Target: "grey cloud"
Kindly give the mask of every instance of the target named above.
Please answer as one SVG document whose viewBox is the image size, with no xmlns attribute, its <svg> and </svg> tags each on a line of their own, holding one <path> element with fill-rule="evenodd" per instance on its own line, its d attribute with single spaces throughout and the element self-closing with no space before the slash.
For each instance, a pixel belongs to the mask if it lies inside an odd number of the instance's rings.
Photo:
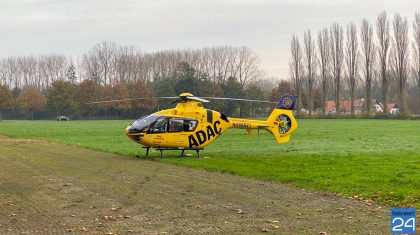
<svg viewBox="0 0 420 235">
<path fill-rule="evenodd" d="M 337 22 L 344 25 L 352 21 L 359 24 L 364 16 L 372 22 L 380 11 L 387 10 L 391 17 L 397 11 L 411 19 L 415 11 L 420 9 L 420 2 L 415 0 L 385 1 L 315 0 L 311 1 L 297 0 L 235 0 L 231 1 L 217 0 L 178 0 L 145 0 L 141 1 L 131 0 L 122 1 L 100 0 L 79 0 L 67 1 L 39 0 L 27 1 L 1 1 L 0 16 L 0 57 L 44 53 L 63 53 L 75 56 L 87 50 L 95 43 L 106 40 L 122 44 L 133 44 L 145 51 L 180 48 L 196 48 L 215 45 L 249 46 L 259 53 L 262 67 L 266 70 L 268 75 L 283 77 L 288 75 L 289 44 L 292 33 L 302 35 L 304 30 L 310 28 L 313 32 Z"/>
</svg>

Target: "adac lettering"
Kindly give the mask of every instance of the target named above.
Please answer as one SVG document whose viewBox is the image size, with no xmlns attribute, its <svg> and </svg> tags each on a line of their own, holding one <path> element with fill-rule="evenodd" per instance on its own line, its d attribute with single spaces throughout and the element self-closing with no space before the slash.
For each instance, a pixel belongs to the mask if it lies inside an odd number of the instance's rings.
<svg viewBox="0 0 420 235">
<path fill-rule="evenodd" d="M 188 136 L 189 140 L 189 148 L 193 148 L 194 146 L 198 146 L 197 147 L 205 143 L 205 142 L 214 138 L 219 134 L 220 134 L 222 130 L 219 126 L 220 125 L 220 121 L 215 121 L 213 125 L 209 125 L 206 127 L 206 131 L 200 130 L 196 132 L 195 133 Z"/>
</svg>

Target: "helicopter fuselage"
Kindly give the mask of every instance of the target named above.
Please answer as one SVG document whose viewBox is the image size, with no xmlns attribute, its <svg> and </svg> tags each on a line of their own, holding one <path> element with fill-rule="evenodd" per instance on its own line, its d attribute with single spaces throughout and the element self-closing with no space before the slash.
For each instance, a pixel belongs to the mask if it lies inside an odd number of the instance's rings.
<svg viewBox="0 0 420 235">
<path fill-rule="evenodd" d="M 170 149 L 193 149 L 195 150 L 202 149 L 218 138 L 219 136 L 230 128 L 247 129 L 248 134 L 252 135 L 252 129 L 264 129 L 273 134 L 279 143 L 283 143 L 288 142 L 291 133 L 297 128 L 297 124 L 292 114 L 292 110 L 281 110 L 281 113 L 274 111 L 267 120 L 256 120 L 233 118 L 229 118 L 220 112 L 207 109 L 203 107 L 201 102 L 196 101 L 180 102 L 174 109 L 163 110 L 139 119 L 125 129 L 125 133 L 130 139 L 149 148 Z M 280 130 L 281 125 L 289 125 L 287 133 L 281 133 Z M 280 115 L 287 115 L 289 124 L 285 123 L 288 120 L 279 120 Z"/>
<path fill-rule="evenodd" d="M 225 131 L 230 128 L 232 124 L 227 117 L 218 112 L 204 108 L 200 102 L 187 102 L 179 103 L 175 108 L 160 111 L 139 120 L 127 127 L 125 132 L 128 137 L 134 141 L 147 147 L 156 148 L 191 149 L 201 149 L 211 143 Z M 136 123 L 146 119 L 156 117 L 142 129 L 136 128 Z"/>
</svg>

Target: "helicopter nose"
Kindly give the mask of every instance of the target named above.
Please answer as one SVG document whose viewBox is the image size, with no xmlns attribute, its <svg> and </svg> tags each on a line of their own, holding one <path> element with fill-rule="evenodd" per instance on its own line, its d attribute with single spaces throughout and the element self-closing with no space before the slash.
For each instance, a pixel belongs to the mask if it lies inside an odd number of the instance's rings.
<svg viewBox="0 0 420 235">
<path fill-rule="evenodd" d="M 125 133 L 128 137 L 129 134 L 129 131 L 131 126 L 128 126 L 127 128 L 126 126 Z"/>
<path fill-rule="evenodd" d="M 137 134 L 141 133 L 139 132 L 141 131 L 136 128 L 132 126 L 128 126 L 125 131 L 127 135 Z"/>
<path fill-rule="evenodd" d="M 143 136 L 144 135 L 139 133 L 141 132 L 135 128 L 134 128 L 130 126 L 128 126 L 125 130 L 125 135 L 132 140 L 136 142 L 140 140 Z"/>
</svg>

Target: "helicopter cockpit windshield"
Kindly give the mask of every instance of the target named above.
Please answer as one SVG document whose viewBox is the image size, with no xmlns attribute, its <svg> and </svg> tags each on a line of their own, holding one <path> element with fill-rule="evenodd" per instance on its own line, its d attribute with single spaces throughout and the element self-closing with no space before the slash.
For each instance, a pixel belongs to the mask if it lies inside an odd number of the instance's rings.
<svg viewBox="0 0 420 235">
<path fill-rule="evenodd" d="M 141 118 L 137 120 L 132 124 L 131 124 L 130 128 L 128 132 L 129 134 L 133 134 L 141 132 L 147 132 L 152 124 L 157 120 L 164 116 L 160 115 L 152 114 L 153 115 L 146 116 Z"/>
</svg>

